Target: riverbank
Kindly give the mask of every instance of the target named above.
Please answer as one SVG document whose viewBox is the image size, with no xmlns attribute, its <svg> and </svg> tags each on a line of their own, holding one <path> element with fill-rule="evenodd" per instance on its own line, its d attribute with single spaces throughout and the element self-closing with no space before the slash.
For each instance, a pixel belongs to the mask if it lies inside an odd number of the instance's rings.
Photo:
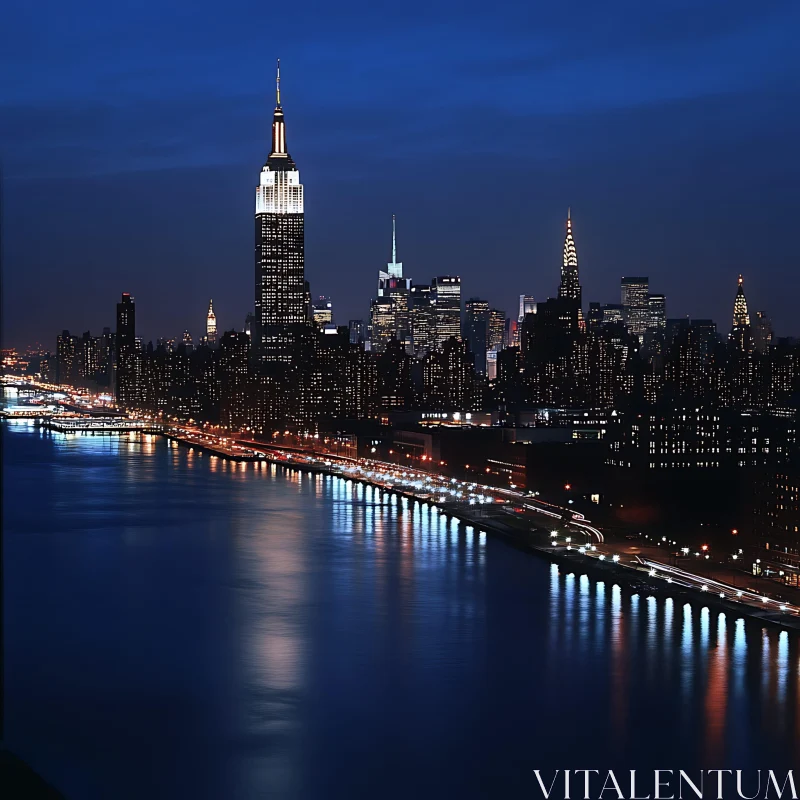
<svg viewBox="0 0 800 800">
<path fill-rule="evenodd" d="M 625 563 L 617 558 L 596 555 L 577 545 L 554 546 L 550 536 L 553 519 L 549 517 L 538 525 L 531 526 L 528 520 L 511 517 L 504 521 L 496 510 L 507 507 L 491 503 L 476 505 L 438 500 L 432 495 L 441 493 L 440 489 L 422 493 L 374 478 L 347 462 L 337 465 L 333 460 L 322 455 L 283 450 L 264 443 L 263 450 L 255 451 L 256 444 L 248 443 L 248 449 L 234 443 L 227 447 L 164 431 L 165 437 L 197 450 L 234 461 L 268 462 L 284 469 L 337 477 L 367 486 L 414 501 L 435 506 L 444 514 L 485 531 L 516 548 L 548 560 L 566 569 L 588 575 L 598 580 L 614 581 L 632 592 L 649 596 L 668 597 L 694 606 L 715 608 L 721 611 L 756 620 L 766 625 L 800 631 L 800 616 L 795 608 L 764 600 L 764 608 L 752 604 L 762 600 L 752 592 L 744 593 L 729 585 L 705 580 L 702 576 L 684 571 L 685 578 L 678 579 L 644 563 Z"/>
</svg>

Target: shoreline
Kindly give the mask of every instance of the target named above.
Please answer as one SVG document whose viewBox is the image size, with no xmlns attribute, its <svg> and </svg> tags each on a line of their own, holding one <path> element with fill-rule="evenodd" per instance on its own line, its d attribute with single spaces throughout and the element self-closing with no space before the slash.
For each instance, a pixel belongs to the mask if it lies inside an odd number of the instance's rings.
<svg viewBox="0 0 800 800">
<path fill-rule="evenodd" d="M 372 487 L 423 504 L 429 504 L 438 508 L 441 513 L 482 530 L 516 549 L 554 563 L 570 572 L 587 574 L 592 579 L 615 582 L 627 591 L 647 597 L 670 598 L 677 602 L 701 608 L 706 607 L 782 630 L 800 631 L 800 618 L 773 612 L 760 612 L 745 604 L 719 597 L 712 593 L 700 595 L 699 591 L 684 587 L 679 588 L 657 575 L 646 575 L 622 563 L 603 561 L 580 553 L 577 549 L 560 551 L 531 540 L 536 533 L 530 531 L 527 537 L 523 533 L 490 518 L 469 514 L 465 509 L 450 503 L 441 503 L 429 498 L 421 498 L 396 486 L 390 487 L 362 476 L 341 475 L 337 470 L 320 465 L 288 462 L 269 456 L 230 455 L 198 443 L 189 442 L 165 431 L 164 436 L 183 445 L 234 461 L 267 462 L 288 471 L 292 470 L 330 476 Z"/>
<path fill-rule="evenodd" d="M 752 606 L 724 598 L 710 592 L 700 595 L 700 591 L 687 587 L 679 587 L 658 575 L 650 575 L 625 564 L 608 560 L 600 561 L 596 558 L 582 554 L 578 550 L 554 549 L 544 535 L 544 527 L 525 533 L 488 517 L 470 514 L 467 509 L 452 503 L 441 503 L 430 497 L 420 497 L 400 487 L 392 486 L 357 475 L 343 475 L 337 469 L 316 463 L 297 463 L 276 458 L 267 452 L 263 455 L 230 453 L 202 443 L 187 440 L 169 431 L 152 431 L 146 435 L 162 436 L 167 440 L 209 455 L 235 462 L 269 463 L 286 471 L 295 470 L 347 480 L 420 503 L 434 506 L 443 514 L 480 529 L 518 550 L 548 561 L 570 572 L 588 575 L 591 579 L 615 582 L 624 590 L 647 597 L 666 598 L 700 608 L 708 607 L 777 629 L 800 632 L 800 618 L 784 612 L 762 612 Z M 294 451 L 284 451 L 296 457 Z M 536 536 L 543 541 L 533 541 Z"/>
</svg>

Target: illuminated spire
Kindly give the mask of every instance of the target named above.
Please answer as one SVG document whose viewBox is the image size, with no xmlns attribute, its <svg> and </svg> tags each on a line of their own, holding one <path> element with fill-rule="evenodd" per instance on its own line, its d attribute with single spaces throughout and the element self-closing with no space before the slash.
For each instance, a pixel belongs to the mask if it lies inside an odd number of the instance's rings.
<svg viewBox="0 0 800 800">
<path fill-rule="evenodd" d="M 387 270 L 389 277 L 396 278 L 402 278 L 402 262 L 397 262 L 396 253 L 396 218 L 394 214 L 392 217 L 392 261 L 387 264 Z"/>
<path fill-rule="evenodd" d="M 280 59 L 277 59 L 276 76 L 276 105 L 273 116 L 272 133 L 272 148 L 267 163 L 272 169 L 283 170 L 296 169 L 287 150 L 284 114 L 281 103 L 280 88 Z"/>
<path fill-rule="evenodd" d="M 579 281 L 579 275 L 577 253 L 572 233 L 571 208 L 568 208 L 561 275 L 561 282 L 559 288 L 559 297 L 576 300 L 579 306 L 581 302 L 581 289 Z"/>
<path fill-rule="evenodd" d="M 212 344 L 216 342 L 216 331 L 217 333 L 216 317 L 213 308 L 213 301 L 210 299 L 207 315 L 206 335 L 209 343 Z"/>
<path fill-rule="evenodd" d="M 733 313 L 733 327 L 741 327 L 750 325 L 750 321 L 747 303 L 743 287 L 743 278 L 741 273 L 738 278 L 738 287 L 734 302 Z"/>
</svg>

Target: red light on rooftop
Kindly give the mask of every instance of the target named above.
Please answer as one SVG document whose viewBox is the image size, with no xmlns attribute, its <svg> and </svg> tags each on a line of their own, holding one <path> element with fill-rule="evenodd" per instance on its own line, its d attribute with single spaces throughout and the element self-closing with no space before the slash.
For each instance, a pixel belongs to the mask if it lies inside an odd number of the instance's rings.
<svg viewBox="0 0 800 800">
<path fill-rule="evenodd" d="M 568 483 L 564 485 L 565 490 L 569 490 L 573 487 L 570 486 L 572 485 Z"/>
<path fill-rule="evenodd" d="M 709 549 L 708 546 L 709 545 L 704 544 L 701 548 L 702 551 L 706 551 Z"/>
</svg>

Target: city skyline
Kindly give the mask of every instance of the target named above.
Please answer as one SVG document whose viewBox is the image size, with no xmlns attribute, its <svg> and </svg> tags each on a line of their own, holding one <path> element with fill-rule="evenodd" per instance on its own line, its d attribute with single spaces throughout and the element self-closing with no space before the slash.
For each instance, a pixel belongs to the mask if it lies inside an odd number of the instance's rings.
<svg viewBox="0 0 800 800">
<path fill-rule="evenodd" d="M 556 295 L 565 209 L 572 206 L 584 298 L 612 303 L 622 275 L 645 275 L 669 298 L 670 315 L 721 319 L 729 313 L 726 285 L 742 272 L 754 307 L 771 315 L 779 334 L 792 334 L 795 263 L 784 251 L 783 236 L 798 211 L 792 147 L 800 124 L 792 103 L 797 57 L 788 43 L 797 8 L 777 1 L 755 10 L 742 2 L 691 10 L 638 9 L 613 29 L 612 41 L 654 45 L 648 58 L 628 44 L 614 57 L 603 47 L 590 49 L 583 63 L 546 55 L 567 36 L 556 11 L 525 12 L 507 53 L 498 48 L 508 25 L 498 21 L 483 32 L 487 47 L 454 72 L 478 32 L 461 19 L 453 48 L 440 50 L 422 36 L 422 59 L 378 60 L 376 70 L 364 71 L 364 53 L 375 18 L 360 20 L 355 50 L 309 52 L 292 33 L 281 46 L 292 103 L 291 145 L 302 160 L 309 195 L 306 270 L 314 294 L 331 295 L 339 319 L 366 318 L 375 268 L 385 261 L 385 224 L 393 212 L 403 224 L 403 255 L 408 275 L 459 274 L 466 295 L 484 297 L 510 315 L 517 294 Z M 75 81 L 46 87 L 37 64 L 4 100 L 5 222 L 5 298 L 4 342 L 21 347 L 47 338 L 37 318 L 59 318 L 57 329 L 108 325 L 99 309 L 127 290 L 142 302 L 141 330 L 148 338 L 202 328 L 202 308 L 213 295 L 221 329 L 240 328 L 250 300 L 251 230 L 246 222 L 253 168 L 262 162 L 269 129 L 270 62 L 233 53 L 245 21 L 233 14 L 211 56 L 196 52 L 181 38 L 175 51 L 201 59 L 228 56 L 214 83 L 179 64 L 159 91 L 136 71 L 144 58 L 143 45 L 174 31 L 178 20 L 166 14 L 158 31 L 134 25 L 139 36 L 108 67 L 129 77 L 112 107 L 99 79 L 85 79 L 90 64 L 71 63 L 68 73 L 85 78 L 76 97 Z M 485 214 L 469 199 L 489 192 L 488 173 L 472 166 L 491 155 L 504 159 L 503 188 Z M 43 237 L 37 224 L 42 188 L 55 178 L 64 203 Z M 600 11 L 579 3 L 568 34 L 586 45 L 592 43 Z M 78 45 L 30 27 L 27 41 L 50 60 Z M 441 191 L 420 194 L 414 167 L 424 153 L 426 180 Z M 30 65 L 18 46 L 3 55 L 10 73 Z M 394 36 L 407 28 L 412 6 L 401 14 Z M 45 139 L 33 123 L 44 113 L 48 121 Z M 354 11 L 347 7 L 335 24 L 353 23 Z M 679 33 L 679 21 L 693 22 L 698 33 Z M 317 42 L 323 33 L 312 25 L 302 36 Z M 475 114 L 477 96 L 492 112 Z M 347 224 L 355 212 L 361 221 L 356 232 Z M 57 266 L 48 258 L 53 247 L 60 253 Z M 186 113 L 162 113 L 167 104 Z M 39 292 L 42 276 L 50 290 Z"/>
<path fill-rule="evenodd" d="M 800 271 L 791 231 L 800 212 L 799 3 L 785 0 L 507 2 L 490 8 L 471 0 L 265 4 L 42 2 L 9 8 L 0 38 L 0 374 L 4 488 L 0 637 L 0 797 L 168 798 L 485 797 L 666 796 L 675 788 L 702 795 L 795 796 L 800 735 L 800 524 Z M 613 769 L 562 769 L 570 757 L 588 751 Z"/>
</svg>

